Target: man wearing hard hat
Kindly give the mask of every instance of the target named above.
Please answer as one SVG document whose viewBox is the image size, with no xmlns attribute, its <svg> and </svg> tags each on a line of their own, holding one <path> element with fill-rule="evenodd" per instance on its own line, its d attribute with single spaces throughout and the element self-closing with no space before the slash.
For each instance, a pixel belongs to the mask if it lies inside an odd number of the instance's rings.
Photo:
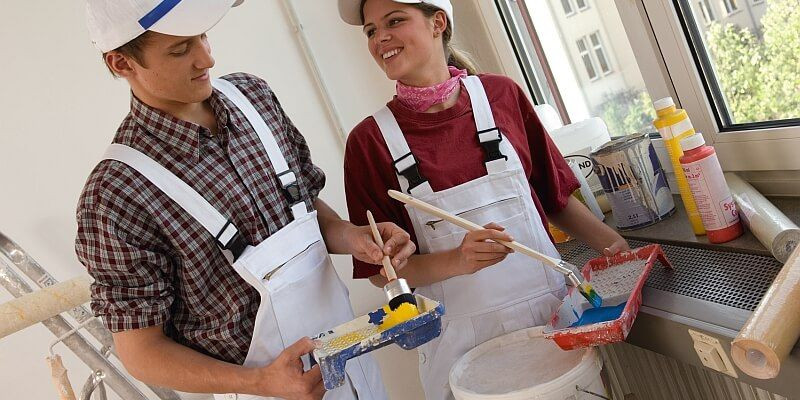
<svg viewBox="0 0 800 400">
<path fill-rule="evenodd" d="M 88 33 L 113 75 L 128 81 L 132 94 L 129 114 L 123 120 L 103 159 L 92 172 L 78 202 L 76 252 L 95 280 L 92 289 L 92 309 L 113 333 L 116 349 L 126 369 L 143 382 L 184 392 L 215 393 L 216 398 L 386 399 L 378 367 L 368 355 L 347 362 L 345 385 L 325 394 L 318 365 L 313 367 L 308 355 L 316 344 L 308 338 L 354 318 L 347 291 L 334 269 L 328 253 L 350 254 L 365 262 L 379 263 L 385 252 L 399 268 L 415 250 L 407 233 L 389 222 L 379 226 L 386 243 L 383 250 L 372 242 L 369 227 L 358 227 L 342 219 L 317 196 L 326 181 L 323 172 L 313 164 L 305 140 L 286 115 L 265 80 L 239 73 L 212 80 L 208 72 L 214 64 L 206 34 L 239 0 L 87 0 Z"/>
</svg>

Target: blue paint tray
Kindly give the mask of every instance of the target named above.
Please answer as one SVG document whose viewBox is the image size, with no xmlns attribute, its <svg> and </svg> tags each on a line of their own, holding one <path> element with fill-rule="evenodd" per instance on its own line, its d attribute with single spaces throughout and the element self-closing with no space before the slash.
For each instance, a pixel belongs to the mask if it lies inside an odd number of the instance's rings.
<svg viewBox="0 0 800 400">
<path fill-rule="evenodd" d="M 331 390 L 342 385 L 345 380 L 345 368 L 347 360 L 354 358 L 394 343 L 406 350 L 410 350 L 428 342 L 441 335 L 441 316 L 445 313 L 443 305 L 435 301 L 419 295 L 415 295 L 420 314 L 409 320 L 384 331 L 379 331 L 378 326 L 374 313 L 362 316 L 332 329 L 315 337 L 322 343 L 321 347 L 314 350 L 313 355 L 316 361 L 320 366 L 325 388 Z"/>
</svg>

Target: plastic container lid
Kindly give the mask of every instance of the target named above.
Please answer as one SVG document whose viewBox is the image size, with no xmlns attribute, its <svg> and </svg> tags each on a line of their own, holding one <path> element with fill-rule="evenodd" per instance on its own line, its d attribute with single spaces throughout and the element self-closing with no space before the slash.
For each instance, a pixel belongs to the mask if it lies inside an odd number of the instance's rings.
<svg viewBox="0 0 800 400">
<path fill-rule="evenodd" d="M 705 144 L 705 141 L 701 133 L 698 132 L 688 137 L 681 140 L 680 144 L 683 151 L 686 151 L 697 148 Z"/>
<path fill-rule="evenodd" d="M 674 100 L 670 97 L 666 97 L 661 99 L 660 99 L 653 102 L 653 105 L 656 110 L 659 111 L 675 105 Z"/>
</svg>

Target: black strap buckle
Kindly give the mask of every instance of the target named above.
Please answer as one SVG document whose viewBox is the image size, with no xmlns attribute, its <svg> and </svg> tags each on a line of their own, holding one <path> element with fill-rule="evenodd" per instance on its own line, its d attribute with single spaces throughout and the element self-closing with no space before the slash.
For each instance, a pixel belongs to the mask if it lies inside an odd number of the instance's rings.
<svg viewBox="0 0 800 400">
<path fill-rule="evenodd" d="M 508 160 L 508 157 L 501 152 L 500 148 L 500 144 L 503 139 L 499 130 L 497 127 L 476 132 L 479 136 L 479 141 L 485 152 L 485 164 L 496 160 L 503 159 Z M 486 141 L 480 141 L 480 136 L 485 133 L 491 132 L 493 131 L 497 131 L 497 139 Z"/>
<path fill-rule="evenodd" d="M 224 250 L 230 251 L 233 257 L 234 263 L 241 255 L 249 245 L 245 240 L 237 228 L 236 232 L 227 243 L 221 243 L 220 238 L 227 229 L 232 225 L 232 221 L 228 220 L 222 228 L 215 238 L 217 240 L 218 246 Z"/>
<path fill-rule="evenodd" d="M 409 185 L 409 195 L 411 190 L 424 183 L 428 180 L 422 176 L 419 170 L 418 164 L 416 161 L 408 167 L 403 170 L 399 170 L 397 165 L 402 161 L 409 157 L 413 157 L 412 153 L 410 152 L 405 155 L 401 157 L 397 160 L 393 162 L 393 167 L 396 173 L 404 177 L 408 181 Z"/>
<path fill-rule="evenodd" d="M 303 202 L 299 184 L 297 180 L 288 184 L 282 185 L 282 190 L 291 206 Z M 291 169 L 277 175 L 279 182 L 283 183 L 281 182 L 281 176 L 292 173 Z"/>
</svg>

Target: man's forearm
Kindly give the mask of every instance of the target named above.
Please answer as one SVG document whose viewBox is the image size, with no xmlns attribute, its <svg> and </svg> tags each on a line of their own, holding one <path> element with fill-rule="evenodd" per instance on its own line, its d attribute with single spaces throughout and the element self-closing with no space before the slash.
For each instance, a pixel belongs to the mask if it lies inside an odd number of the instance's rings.
<svg viewBox="0 0 800 400">
<path fill-rule="evenodd" d="M 116 346 L 127 370 L 136 378 L 144 383 L 191 393 L 242 393 L 253 394 L 256 389 L 257 377 L 257 370 L 218 360 L 179 344 L 162 334 L 136 335 L 136 331 L 114 333 Z M 150 330 L 163 329 L 159 326 L 144 329 Z"/>
<path fill-rule="evenodd" d="M 314 203 L 322 235 L 324 239 L 329 253 L 334 254 L 349 254 L 349 245 L 345 233 L 346 230 L 355 226 L 348 221 L 344 220 L 329 206 L 325 202 L 318 198 Z"/>
</svg>

